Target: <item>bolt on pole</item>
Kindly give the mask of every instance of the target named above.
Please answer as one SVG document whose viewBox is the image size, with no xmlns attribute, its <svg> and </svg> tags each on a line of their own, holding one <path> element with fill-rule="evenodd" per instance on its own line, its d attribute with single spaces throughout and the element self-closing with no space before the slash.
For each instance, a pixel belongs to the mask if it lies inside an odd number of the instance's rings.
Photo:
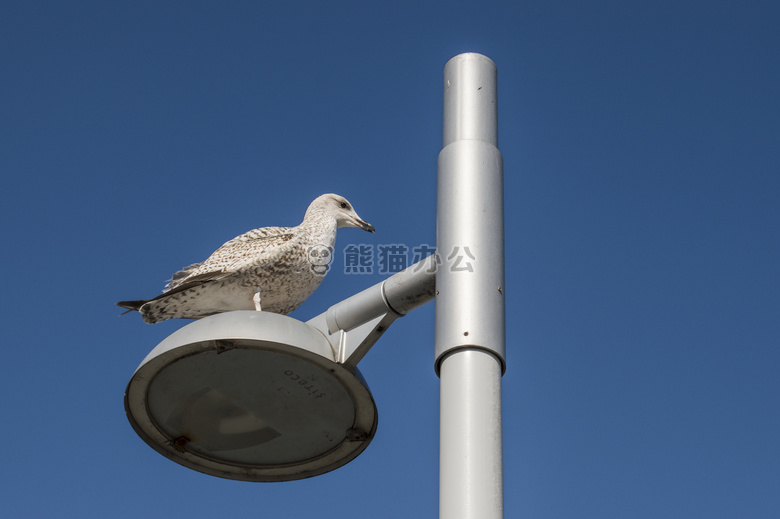
<svg viewBox="0 0 780 519">
<path fill-rule="evenodd" d="M 499 519 L 503 517 L 503 483 L 501 405 L 501 379 L 506 366 L 505 359 L 503 162 L 497 147 L 497 93 L 496 66 L 490 59 L 479 54 L 467 53 L 452 58 L 444 68 L 443 148 L 438 160 L 437 217 L 437 251 L 440 263 L 436 272 L 435 348 L 437 373 L 440 377 L 440 519 Z"/>
</svg>

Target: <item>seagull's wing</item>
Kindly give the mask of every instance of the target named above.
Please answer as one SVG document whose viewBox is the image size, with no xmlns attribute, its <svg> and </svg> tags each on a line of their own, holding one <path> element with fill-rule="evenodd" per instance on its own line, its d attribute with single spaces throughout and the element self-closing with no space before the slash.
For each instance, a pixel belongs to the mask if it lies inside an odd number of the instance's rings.
<svg viewBox="0 0 780 519">
<path fill-rule="evenodd" d="M 207 282 L 222 279 L 250 265 L 272 261 L 278 258 L 285 251 L 285 246 L 295 237 L 295 233 L 290 228 L 280 227 L 270 227 L 252 230 L 227 242 L 214 252 L 208 259 L 201 263 L 191 265 L 174 274 L 171 280 L 164 291 L 164 295 L 169 295 L 189 289 Z"/>
</svg>

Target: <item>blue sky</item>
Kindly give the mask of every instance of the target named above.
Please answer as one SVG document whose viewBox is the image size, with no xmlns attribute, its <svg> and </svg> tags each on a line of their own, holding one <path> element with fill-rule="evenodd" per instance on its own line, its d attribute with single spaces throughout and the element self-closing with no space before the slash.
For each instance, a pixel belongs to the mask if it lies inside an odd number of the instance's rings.
<svg viewBox="0 0 780 519">
<path fill-rule="evenodd" d="M 379 408 L 379 428 L 373 442 L 357 459 L 335 472 L 300 482 L 263 484 L 228 481 L 187 470 L 142 443 L 125 418 L 122 392 L 147 351 L 186 322 L 145 325 L 137 314 L 119 317 L 118 300 L 153 297 L 178 268 L 204 259 L 223 242 L 254 227 L 298 224 L 310 200 L 325 192 L 344 194 L 378 234 L 341 229 L 333 268 L 318 291 L 291 316 L 305 320 L 385 276 L 345 274 L 339 251 L 350 244 L 435 244 L 436 158 L 441 148 L 442 70 L 448 59 L 463 52 L 481 52 L 496 62 L 499 76 L 499 146 L 505 160 L 507 371 L 503 379 L 505 517 L 775 518 L 780 508 L 780 275 L 780 38 L 780 9 L 773 2 L 487 2 L 6 2 L 0 10 L 0 155 L 4 296 L 0 301 L 3 336 L 0 506 L 8 517 L 211 517 L 215 516 L 436 517 L 438 506 L 438 381 L 433 369 L 433 303 L 396 322 L 360 364 Z"/>
</svg>

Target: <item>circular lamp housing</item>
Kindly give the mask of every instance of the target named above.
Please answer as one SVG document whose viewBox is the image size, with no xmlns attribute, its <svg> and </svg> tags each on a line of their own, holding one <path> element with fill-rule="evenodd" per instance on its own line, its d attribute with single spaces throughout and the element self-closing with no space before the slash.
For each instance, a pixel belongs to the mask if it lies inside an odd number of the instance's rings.
<svg viewBox="0 0 780 519">
<path fill-rule="evenodd" d="M 191 323 L 166 338 L 148 355 L 135 372 L 126 389 L 125 406 L 129 421 L 142 439 L 161 454 L 182 465 L 207 474 L 230 479 L 267 482 L 303 479 L 333 470 L 351 461 L 367 447 L 376 432 L 377 409 L 368 387 L 358 370 L 351 372 L 335 362 L 335 352 L 322 333 L 295 319 L 267 312 L 238 311 L 214 315 Z"/>
</svg>

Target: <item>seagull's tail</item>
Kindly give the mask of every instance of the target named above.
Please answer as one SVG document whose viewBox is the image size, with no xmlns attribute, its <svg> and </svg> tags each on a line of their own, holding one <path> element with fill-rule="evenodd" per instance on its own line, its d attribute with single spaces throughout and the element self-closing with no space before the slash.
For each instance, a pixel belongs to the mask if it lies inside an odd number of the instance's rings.
<svg viewBox="0 0 780 519">
<path fill-rule="evenodd" d="M 122 313 L 121 316 L 132 311 L 140 311 L 141 306 L 143 306 L 149 300 L 135 300 L 133 301 L 122 301 L 115 303 L 120 307 L 128 309 L 127 311 Z"/>
</svg>

